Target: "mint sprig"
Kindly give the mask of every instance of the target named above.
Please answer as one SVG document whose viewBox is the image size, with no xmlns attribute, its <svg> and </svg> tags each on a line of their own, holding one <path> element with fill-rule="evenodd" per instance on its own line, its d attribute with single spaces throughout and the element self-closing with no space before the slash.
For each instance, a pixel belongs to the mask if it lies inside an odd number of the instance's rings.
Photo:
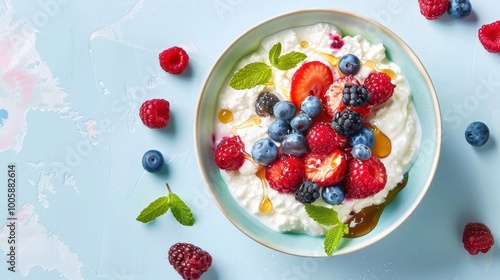
<svg viewBox="0 0 500 280">
<path fill-rule="evenodd" d="M 324 250 L 327 255 L 331 255 L 340 243 L 342 237 L 349 232 L 349 226 L 343 223 L 339 220 L 338 213 L 334 210 L 330 208 L 322 206 L 317 206 L 310 204 L 306 204 L 305 207 L 306 212 L 310 218 L 319 223 L 325 226 L 332 226 L 325 235 L 324 244 Z"/>
<path fill-rule="evenodd" d="M 236 90 L 249 89 L 269 82 L 272 76 L 272 67 L 285 71 L 293 68 L 307 57 L 305 54 L 293 51 L 284 55 L 281 55 L 282 48 L 281 43 L 278 43 L 273 46 L 269 52 L 269 59 L 271 66 L 263 62 L 253 62 L 246 65 L 235 73 L 231 79 L 229 85 Z"/>
<path fill-rule="evenodd" d="M 166 184 L 168 190 L 168 194 L 157 199 L 144 208 L 136 219 L 138 221 L 145 223 L 151 222 L 160 216 L 165 214 L 170 208 L 175 219 L 181 224 L 185 226 L 190 226 L 194 224 L 194 217 L 189 207 L 175 194 L 171 191 L 169 186 L 170 185 Z"/>
</svg>

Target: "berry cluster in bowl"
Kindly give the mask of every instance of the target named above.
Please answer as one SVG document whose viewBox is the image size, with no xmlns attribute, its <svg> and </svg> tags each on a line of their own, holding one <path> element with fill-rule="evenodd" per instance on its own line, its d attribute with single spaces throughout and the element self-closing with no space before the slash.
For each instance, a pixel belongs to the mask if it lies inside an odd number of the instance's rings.
<svg viewBox="0 0 500 280">
<path fill-rule="evenodd" d="M 324 24 L 306 27 L 320 34 L 307 39 L 294 38 L 296 45 L 286 38 L 263 40 L 268 57 L 260 53 L 243 60 L 219 96 L 214 143 L 214 160 L 235 199 L 246 209 L 265 224 L 278 231 L 287 231 L 328 236 L 331 229 L 337 228 L 337 236 L 359 237 L 369 232 L 365 225 L 369 223 L 374 225 L 385 204 L 404 184 L 405 174 L 419 149 L 419 121 L 413 109 L 409 85 L 400 68 L 385 57 L 383 46 L 370 44 L 365 38 L 358 35 L 342 37 L 336 27 Z M 379 210 L 373 217 L 361 218 L 355 215 L 371 205 L 377 205 Z M 327 211 L 327 216 L 335 217 L 334 222 L 322 223 L 321 211 Z M 307 32 L 297 31 L 301 35 Z"/>
</svg>

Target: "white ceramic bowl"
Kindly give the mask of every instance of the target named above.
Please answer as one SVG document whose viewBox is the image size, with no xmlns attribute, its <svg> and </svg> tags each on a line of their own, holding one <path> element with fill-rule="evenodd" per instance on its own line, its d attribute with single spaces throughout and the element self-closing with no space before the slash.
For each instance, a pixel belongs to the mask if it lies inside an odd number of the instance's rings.
<svg viewBox="0 0 500 280">
<path fill-rule="evenodd" d="M 317 257 L 326 256 L 323 249 L 323 237 L 277 232 L 270 229 L 246 212 L 232 197 L 214 161 L 214 146 L 213 139 L 217 100 L 219 90 L 238 62 L 243 56 L 254 51 L 264 37 L 285 29 L 323 22 L 336 25 L 342 32 L 343 36 L 361 34 L 373 43 L 382 43 L 386 48 L 386 53 L 389 58 L 401 67 L 409 82 L 413 95 L 413 101 L 422 126 L 422 145 L 415 164 L 410 168 L 408 184 L 385 209 L 375 229 L 365 236 L 343 240 L 333 255 L 339 255 L 355 251 L 370 245 L 386 236 L 400 225 L 414 210 L 422 199 L 430 185 L 436 169 L 440 152 L 441 138 L 441 122 L 439 106 L 433 85 L 424 67 L 412 50 L 390 30 L 375 21 L 348 12 L 330 9 L 316 9 L 312 10 L 302 10 L 277 16 L 261 23 L 248 30 L 229 45 L 212 67 L 201 90 L 195 116 L 194 135 L 195 148 L 200 169 L 217 204 L 226 217 L 239 229 L 260 244 L 279 251 L 295 255 Z"/>
</svg>

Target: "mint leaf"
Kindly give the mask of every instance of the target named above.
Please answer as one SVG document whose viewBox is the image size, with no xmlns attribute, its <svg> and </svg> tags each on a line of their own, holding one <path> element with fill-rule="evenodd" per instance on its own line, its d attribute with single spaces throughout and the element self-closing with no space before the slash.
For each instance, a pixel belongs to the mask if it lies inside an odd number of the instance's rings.
<svg viewBox="0 0 500 280">
<path fill-rule="evenodd" d="M 281 43 L 278 43 L 274 45 L 269 52 L 269 60 L 271 64 L 271 65 L 275 66 L 274 65 L 278 64 L 279 57 L 281 53 L 282 47 Z"/>
<path fill-rule="evenodd" d="M 236 90 L 247 89 L 252 88 L 258 85 L 264 84 L 270 80 L 272 76 L 272 72 L 271 67 L 266 64 L 262 62 L 255 62 L 248 64 L 236 72 L 230 81 L 230 86 Z"/>
<path fill-rule="evenodd" d="M 137 216 L 136 220 L 144 223 L 147 223 L 154 220 L 167 212 L 171 205 L 169 197 L 165 196 L 164 196 L 157 199 L 150 204 L 146 208 L 142 210 L 138 217 Z"/>
<path fill-rule="evenodd" d="M 171 210 L 173 215 L 177 221 L 181 224 L 186 226 L 190 226 L 194 224 L 194 218 L 192 213 L 190 209 L 176 194 L 172 193 L 169 194 L 170 200 Z"/>
<path fill-rule="evenodd" d="M 284 55 L 279 58 L 277 63 L 273 65 L 278 69 L 281 70 L 288 70 L 293 68 L 296 67 L 298 63 L 304 60 L 307 56 L 300 52 L 291 51 L 293 52 L 288 53 Z"/>
<path fill-rule="evenodd" d="M 269 60 L 272 66 L 276 67 L 277 69 L 285 71 L 296 67 L 298 63 L 304 60 L 307 56 L 304 54 L 299 52 L 293 51 L 282 56 L 281 55 L 282 47 L 281 43 L 278 43 L 273 46 L 269 52 Z"/>
<path fill-rule="evenodd" d="M 324 248 L 325 252 L 328 256 L 332 254 L 335 249 L 337 248 L 340 243 L 342 237 L 349 232 L 349 229 L 347 225 L 342 223 L 339 223 L 327 231 L 324 242 Z"/>
<path fill-rule="evenodd" d="M 305 209 L 309 217 L 313 219 L 315 221 L 325 226 L 329 226 L 334 225 L 340 223 L 337 212 L 334 210 L 330 208 L 322 206 L 317 206 L 310 204 L 306 204 Z"/>
</svg>

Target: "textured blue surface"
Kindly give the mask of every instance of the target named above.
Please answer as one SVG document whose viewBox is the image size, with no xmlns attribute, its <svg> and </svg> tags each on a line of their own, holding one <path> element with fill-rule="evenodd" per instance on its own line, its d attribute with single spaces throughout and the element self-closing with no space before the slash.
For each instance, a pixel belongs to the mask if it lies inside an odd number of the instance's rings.
<svg viewBox="0 0 500 280">
<path fill-rule="evenodd" d="M 20 84 L 14 91 L 19 92 L 30 86 L 34 88 L 32 101 L 17 111 L 10 110 L 0 129 L 16 116 L 21 117 L 16 132 L 20 141 L 8 142 L 8 134 L 3 130 L 0 135 L 0 213 L 7 213 L 7 165 L 15 162 L 17 169 L 17 209 L 22 207 L 29 216 L 25 221 L 31 228 L 18 228 L 18 261 L 24 272 L 9 273 L 7 261 L 0 264 L 0 279 L 179 279 L 165 257 L 168 249 L 175 242 L 183 241 L 197 244 L 211 253 L 214 259 L 213 266 L 201 279 L 497 279 L 500 274 L 500 250 L 498 244 L 487 254 L 471 256 L 462 248 L 461 234 L 464 225 L 471 220 L 487 223 L 498 240 L 500 231 L 500 203 L 498 141 L 500 134 L 500 77 L 500 55 L 486 52 L 476 38 L 480 25 L 499 20 L 500 1 L 473 1 L 473 14 L 464 20 L 454 20 L 446 15 L 436 21 L 428 21 L 419 13 L 417 1 L 389 0 L 330 1 L 320 0 L 301 1 L 227 0 L 146 0 L 72 1 L 56 0 L 14 1 L 0 0 L 0 34 L 18 35 L 35 44 L 28 58 L 28 64 L 19 66 L 29 74 L 32 68 L 46 66 L 35 76 L 16 74 Z M 193 140 L 194 111 L 202 83 L 211 66 L 226 46 L 247 29 L 268 18 L 302 8 L 334 8 L 355 12 L 378 21 L 393 31 L 410 46 L 426 67 L 437 91 L 443 118 L 443 143 L 440 163 L 431 188 L 418 208 L 399 228 L 376 244 L 355 253 L 328 259 L 301 258 L 279 253 L 258 244 L 236 229 L 219 210 L 208 192 L 197 166 Z M 135 217 L 149 202 L 166 193 L 165 182 L 191 206 L 197 220 L 193 227 L 182 227 L 168 214 L 147 226 L 135 221 Z M 136 113 L 142 101 L 155 97 L 167 98 L 172 106 L 172 118 L 169 128 L 159 133 L 142 126 Z M 158 52 L 173 45 L 183 46 L 192 58 L 186 74 L 174 77 L 162 71 L 157 62 Z M 472 121 L 482 121 L 490 126 L 490 141 L 484 147 L 472 148 L 464 139 L 464 128 Z M 149 149 L 158 149 L 165 155 L 166 169 L 158 175 L 142 171 L 141 156 Z M 0 56 L 0 102 L 11 94 L 7 73 L 12 69 L 4 61 L 17 61 L 16 53 L 21 54 L 25 48 L 17 47 L 10 57 Z M 58 89 L 61 93 L 62 102 L 51 99 L 42 103 L 45 91 L 52 94 Z M 5 30 L 20 22 L 29 30 L 34 30 L 33 37 L 19 26 L 10 33 Z M 7 246 L 1 231 L 0 249 Z M 12 37 L 0 37 L 0 47 L 4 43 Z M 14 19 L 4 23 L 10 10 Z M 46 76 L 56 84 L 45 85 Z M 0 103 L 0 110 L 13 104 Z"/>
</svg>

